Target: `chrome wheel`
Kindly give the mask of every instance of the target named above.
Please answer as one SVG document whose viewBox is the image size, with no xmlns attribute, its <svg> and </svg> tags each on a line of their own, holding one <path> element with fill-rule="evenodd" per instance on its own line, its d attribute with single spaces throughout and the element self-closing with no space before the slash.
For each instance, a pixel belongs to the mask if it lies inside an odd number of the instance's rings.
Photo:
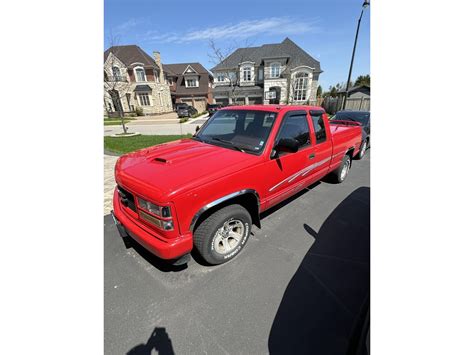
<svg viewBox="0 0 474 355">
<path fill-rule="evenodd" d="M 361 148 L 360 149 L 360 157 L 364 156 L 365 154 L 365 153 L 367 146 L 367 141 L 364 141 L 362 144 Z"/>
<path fill-rule="evenodd" d="M 245 228 L 243 222 L 239 220 L 234 219 L 230 219 L 224 223 L 222 227 L 217 230 L 214 240 L 213 245 L 216 252 L 222 255 L 228 254 L 232 251 L 238 246 L 244 235 Z"/>
<path fill-rule="evenodd" d="M 350 167 L 350 159 L 347 159 L 344 164 L 343 168 L 342 168 L 340 177 L 341 181 L 344 180 L 347 175 L 348 172 Z"/>
</svg>

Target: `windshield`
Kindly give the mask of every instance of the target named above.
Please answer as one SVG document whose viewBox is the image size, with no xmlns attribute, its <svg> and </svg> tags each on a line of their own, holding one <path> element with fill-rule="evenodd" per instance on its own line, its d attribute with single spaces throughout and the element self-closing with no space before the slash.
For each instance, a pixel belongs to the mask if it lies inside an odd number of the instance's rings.
<svg viewBox="0 0 474 355">
<path fill-rule="evenodd" d="M 264 111 L 252 110 L 220 110 L 215 113 L 201 129 L 195 138 L 211 144 L 214 144 L 255 154 L 260 154 L 263 150 L 277 115 L 277 113 Z"/>
<path fill-rule="evenodd" d="M 370 113 L 368 112 L 338 112 L 330 119 L 333 120 L 350 120 L 358 122 L 362 124 L 362 125 L 366 125 L 367 124 L 370 117 Z"/>
</svg>

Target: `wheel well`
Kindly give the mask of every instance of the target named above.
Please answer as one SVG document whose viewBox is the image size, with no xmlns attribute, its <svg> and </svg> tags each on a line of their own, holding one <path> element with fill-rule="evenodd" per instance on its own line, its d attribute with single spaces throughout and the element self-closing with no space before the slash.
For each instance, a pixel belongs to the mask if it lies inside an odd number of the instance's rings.
<svg viewBox="0 0 474 355">
<path fill-rule="evenodd" d="M 250 214 L 252 219 L 252 223 L 256 225 L 259 228 L 261 228 L 260 222 L 259 207 L 259 203 L 258 199 L 254 194 L 250 193 L 247 193 L 234 197 L 222 202 L 217 205 L 210 208 L 204 211 L 198 218 L 195 223 L 193 227 L 193 233 L 199 225 L 209 216 L 216 211 L 224 207 L 234 204 L 238 204 L 242 206 L 247 209 Z"/>
<path fill-rule="evenodd" d="M 355 148 L 353 147 L 349 149 L 346 153 L 346 155 L 348 155 L 352 161 L 353 158 L 353 155 Z"/>
</svg>

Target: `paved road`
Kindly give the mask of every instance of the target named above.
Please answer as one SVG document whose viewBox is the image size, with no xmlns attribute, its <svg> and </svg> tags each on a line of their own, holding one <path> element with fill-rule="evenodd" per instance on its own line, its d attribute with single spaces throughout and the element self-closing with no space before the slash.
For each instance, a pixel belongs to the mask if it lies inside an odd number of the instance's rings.
<svg viewBox="0 0 474 355">
<path fill-rule="evenodd" d="M 322 181 L 264 216 L 261 230 L 254 227 L 254 234 L 239 257 L 227 264 L 211 267 L 202 265 L 198 259 L 192 259 L 186 269 L 172 268 L 154 257 L 138 246 L 126 249 L 115 228 L 110 215 L 104 216 L 105 241 L 105 349 L 107 354 L 151 354 L 154 348 L 161 354 L 185 354 L 196 353 L 219 354 L 309 353 L 320 354 L 344 354 L 348 347 L 352 329 L 357 322 L 357 316 L 369 293 L 369 237 L 370 151 L 362 161 L 355 161 L 347 180 L 341 186 Z"/>
<path fill-rule="evenodd" d="M 144 135 L 177 135 L 182 134 L 195 133 L 196 126 L 200 126 L 207 120 L 208 116 L 205 116 L 182 124 L 178 123 L 173 120 L 151 120 L 145 121 L 141 120 L 136 122 L 132 121 L 125 125 L 129 128 L 128 132 L 138 132 Z M 104 137 L 123 132 L 122 128 L 119 124 L 118 126 L 104 126 Z"/>
</svg>

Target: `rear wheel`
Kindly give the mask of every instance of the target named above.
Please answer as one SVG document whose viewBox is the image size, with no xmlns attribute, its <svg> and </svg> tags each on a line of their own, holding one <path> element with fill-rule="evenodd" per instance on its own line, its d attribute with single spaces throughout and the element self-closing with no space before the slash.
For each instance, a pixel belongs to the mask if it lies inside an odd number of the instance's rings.
<svg viewBox="0 0 474 355">
<path fill-rule="evenodd" d="M 252 223 L 250 214 L 245 208 L 240 205 L 229 205 L 213 213 L 204 220 L 197 228 L 194 233 L 194 245 L 204 259 L 211 264 L 222 264 L 236 257 L 241 251 L 245 244 L 250 233 Z"/>
<path fill-rule="evenodd" d="M 333 174 L 337 183 L 342 183 L 346 178 L 349 172 L 351 164 L 351 160 L 349 156 L 350 155 L 345 155 L 338 169 L 335 170 Z"/>
<path fill-rule="evenodd" d="M 355 159 L 362 159 L 365 155 L 368 145 L 368 144 L 367 140 L 364 140 L 361 144 L 359 152 L 356 156 Z"/>
</svg>

